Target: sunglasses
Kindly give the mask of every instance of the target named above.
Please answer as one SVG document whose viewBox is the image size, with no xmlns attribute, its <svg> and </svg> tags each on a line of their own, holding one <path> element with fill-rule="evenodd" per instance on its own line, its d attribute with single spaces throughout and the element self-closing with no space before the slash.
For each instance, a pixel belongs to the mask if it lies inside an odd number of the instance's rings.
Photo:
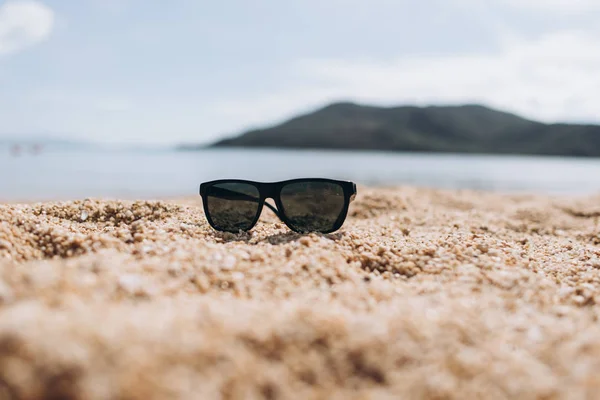
<svg viewBox="0 0 600 400">
<path fill-rule="evenodd" d="M 356 185 L 352 182 L 318 178 L 305 178 L 268 183 L 240 180 L 218 180 L 202 183 L 200 189 L 205 214 L 210 226 L 219 231 L 236 232 L 252 230 L 258 220 L 264 204 L 270 209 L 292 230 L 299 233 L 315 232 L 330 233 L 339 229 L 345 221 L 350 203 L 356 197 Z M 268 198 L 274 199 L 276 207 L 264 201 Z"/>
</svg>

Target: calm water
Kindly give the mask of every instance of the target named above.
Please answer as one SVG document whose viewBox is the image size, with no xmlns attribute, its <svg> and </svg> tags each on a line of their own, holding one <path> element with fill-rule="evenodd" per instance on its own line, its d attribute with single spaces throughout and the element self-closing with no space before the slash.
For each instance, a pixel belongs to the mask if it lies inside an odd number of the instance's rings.
<svg viewBox="0 0 600 400">
<path fill-rule="evenodd" d="M 312 151 L 208 150 L 192 153 L 181 153 L 170 151 L 55 151 L 39 155 L 8 156 L 8 152 L 0 152 L 0 200 L 33 200 L 70 199 L 91 197 L 152 198 L 170 196 L 195 195 L 201 181 L 230 177 L 253 179 L 267 181 L 308 176 L 320 176 L 352 180 L 364 184 L 407 184 L 433 187 L 482 189 L 509 192 L 517 191 L 568 194 L 600 193 L 600 160 L 541 157 L 524 157 L 361 153 Z"/>
</svg>

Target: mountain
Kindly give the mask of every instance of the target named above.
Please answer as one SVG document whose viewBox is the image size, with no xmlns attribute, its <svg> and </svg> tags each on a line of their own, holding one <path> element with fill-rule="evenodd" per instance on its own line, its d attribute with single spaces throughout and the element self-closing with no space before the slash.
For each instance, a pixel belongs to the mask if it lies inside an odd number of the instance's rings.
<svg viewBox="0 0 600 400">
<path fill-rule="evenodd" d="M 546 124 L 526 119 L 516 115 L 473 104 L 457 106 L 419 106 L 379 107 L 343 102 L 332 104 L 311 113 L 304 114 L 276 126 L 253 130 L 212 144 L 207 147 L 245 147 L 319 149 L 372 150 L 401 151 L 552 155 L 600 157 L 600 125 Z M 181 149 L 194 150 L 200 146 L 187 146 Z"/>
</svg>

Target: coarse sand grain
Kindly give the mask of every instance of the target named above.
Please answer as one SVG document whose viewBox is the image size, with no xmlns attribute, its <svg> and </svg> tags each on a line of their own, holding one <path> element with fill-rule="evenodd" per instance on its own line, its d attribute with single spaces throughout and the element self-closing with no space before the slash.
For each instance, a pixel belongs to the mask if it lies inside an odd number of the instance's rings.
<svg viewBox="0 0 600 400">
<path fill-rule="evenodd" d="M 167 201 L 127 201 L 87 200 L 49 203 L 0 205 L 0 399 L 410 399 L 600 399 L 600 196 L 568 197 L 441 190 L 409 187 L 363 188 L 351 208 L 345 226 L 336 233 L 300 235 L 292 232 L 265 208 L 259 224 L 249 233 L 229 234 L 212 231 L 205 220 L 199 198 Z"/>
</svg>

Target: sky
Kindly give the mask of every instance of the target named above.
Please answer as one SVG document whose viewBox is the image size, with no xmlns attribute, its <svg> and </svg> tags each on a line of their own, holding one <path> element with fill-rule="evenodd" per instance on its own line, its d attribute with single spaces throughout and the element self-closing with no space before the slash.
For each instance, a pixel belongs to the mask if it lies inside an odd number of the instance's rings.
<svg viewBox="0 0 600 400">
<path fill-rule="evenodd" d="M 224 0 L 218 1 L 198 0 L 0 0 L 0 139 L 9 137 L 44 136 L 117 143 L 205 143 L 255 127 L 268 126 L 337 100 L 379 105 L 479 103 L 546 122 L 600 123 L 600 0 Z"/>
</svg>

